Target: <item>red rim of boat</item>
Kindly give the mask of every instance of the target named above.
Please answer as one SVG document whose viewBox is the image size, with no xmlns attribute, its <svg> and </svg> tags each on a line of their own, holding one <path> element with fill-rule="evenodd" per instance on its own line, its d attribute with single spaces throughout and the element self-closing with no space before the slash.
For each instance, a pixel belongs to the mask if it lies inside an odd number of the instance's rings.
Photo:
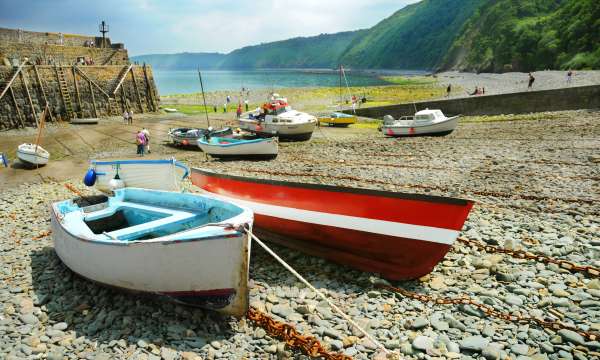
<svg viewBox="0 0 600 360">
<path fill-rule="evenodd" d="M 213 171 L 196 168 L 192 168 L 192 173 L 196 172 L 205 175 L 215 177 L 263 184 L 301 188 L 356 194 L 381 196 L 385 197 L 412 200 L 417 200 L 458 205 L 466 205 L 474 202 L 471 200 L 440 196 L 420 194 L 414 193 L 396 192 L 381 190 L 367 189 L 341 186 L 307 183 L 267 179 L 233 175 L 218 173 Z"/>
</svg>

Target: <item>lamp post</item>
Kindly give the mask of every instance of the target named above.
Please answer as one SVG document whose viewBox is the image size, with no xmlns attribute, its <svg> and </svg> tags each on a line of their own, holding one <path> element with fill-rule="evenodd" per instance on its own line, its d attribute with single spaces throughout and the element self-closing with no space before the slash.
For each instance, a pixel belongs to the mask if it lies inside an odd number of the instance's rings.
<svg viewBox="0 0 600 360">
<path fill-rule="evenodd" d="M 108 31 L 109 33 L 109 27 L 107 23 L 103 20 L 99 26 L 99 30 L 102 34 L 102 48 L 105 48 L 106 46 L 105 39 L 105 35 Z"/>
</svg>

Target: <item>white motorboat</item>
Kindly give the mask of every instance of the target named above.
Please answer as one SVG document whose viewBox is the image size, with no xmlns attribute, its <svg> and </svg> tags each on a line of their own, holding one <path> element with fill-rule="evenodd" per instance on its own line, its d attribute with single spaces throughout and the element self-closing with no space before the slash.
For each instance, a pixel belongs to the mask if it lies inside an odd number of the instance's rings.
<svg viewBox="0 0 600 360">
<path fill-rule="evenodd" d="M 441 110 L 432 110 L 427 109 L 416 112 L 414 116 L 404 117 L 396 119 L 389 115 L 384 116 L 383 124 L 380 129 L 384 135 L 393 137 L 402 136 L 416 136 L 423 135 L 440 136 L 447 135 L 454 131 L 458 123 L 459 116 L 454 116 L 449 118 L 444 115 Z"/>
<path fill-rule="evenodd" d="M 278 153 L 278 139 L 275 137 L 268 138 L 248 139 L 225 138 L 219 137 L 211 137 L 208 139 L 205 137 L 198 140 L 198 146 L 206 153 L 213 157 L 226 158 L 265 158 L 272 159 L 276 157 Z"/>
<path fill-rule="evenodd" d="M 39 145 L 29 143 L 26 143 L 19 145 L 16 154 L 19 160 L 28 164 L 34 165 L 38 166 L 47 164 L 49 160 L 50 155 L 48 151 L 47 151 Z"/>
<path fill-rule="evenodd" d="M 115 190 L 114 196 L 91 196 L 62 201 L 51 205 L 52 236 L 56 253 L 66 266 L 79 275 L 105 285 L 131 291 L 159 295 L 183 304 L 211 309 L 234 316 L 243 316 L 248 308 L 248 277 L 250 254 L 250 242 L 246 229 L 252 228 L 253 214 L 251 210 L 211 196 L 133 188 Z"/>
<path fill-rule="evenodd" d="M 269 102 L 258 108 L 253 111 L 243 114 L 239 121 L 239 126 L 241 129 L 253 132 L 263 136 L 277 136 L 282 140 L 299 140 L 301 141 L 310 139 L 317 123 L 317 118 L 306 113 L 293 110 L 285 98 L 274 96 Z"/>
</svg>

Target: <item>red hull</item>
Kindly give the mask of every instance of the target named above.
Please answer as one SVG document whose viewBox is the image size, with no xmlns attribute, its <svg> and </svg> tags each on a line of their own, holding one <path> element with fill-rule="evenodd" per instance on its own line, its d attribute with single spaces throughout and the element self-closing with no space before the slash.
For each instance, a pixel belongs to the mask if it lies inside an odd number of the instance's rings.
<svg viewBox="0 0 600 360">
<path fill-rule="evenodd" d="M 432 271 L 434 267 L 445 255 L 456 238 L 465 221 L 472 206 L 472 201 L 421 195 L 276 181 L 223 175 L 192 168 L 191 180 L 193 184 L 213 194 L 241 202 L 254 210 L 255 214 L 254 226 L 257 232 L 268 236 L 270 240 L 315 256 L 321 257 L 365 271 L 380 273 L 384 277 L 393 280 L 418 278 Z"/>
</svg>

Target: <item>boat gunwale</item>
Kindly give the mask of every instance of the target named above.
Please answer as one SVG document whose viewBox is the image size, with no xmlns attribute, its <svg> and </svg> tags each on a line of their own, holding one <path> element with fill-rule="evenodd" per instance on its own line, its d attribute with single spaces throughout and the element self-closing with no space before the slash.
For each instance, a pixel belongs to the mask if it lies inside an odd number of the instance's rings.
<svg viewBox="0 0 600 360">
<path fill-rule="evenodd" d="M 321 184 L 295 182 L 279 180 L 265 179 L 218 173 L 210 170 L 192 167 L 191 170 L 192 174 L 195 172 L 204 175 L 227 179 L 263 184 L 278 186 L 286 186 L 296 188 L 303 188 L 313 190 L 321 190 L 342 193 L 346 193 L 362 195 L 368 195 L 399 199 L 425 201 L 436 203 L 441 203 L 465 206 L 476 203 L 472 200 L 468 199 L 463 199 L 434 195 L 416 194 L 418 193 L 395 192 L 382 190 L 368 189 Z"/>
<path fill-rule="evenodd" d="M 198 143 L 206 146 L 219 147 L 228 147 L 244 145 L 250 144 L 265 143 L 273 143 L 277 142 L 276 138 L 276 137 L 264 138 L 252 139 L 248 140 L 232 139 L 220 137 L 211 137 L 212 140 L 213 138 L 220 139 L 225 139 L 234 140 L 233 142 L 224 144 L 220 143 L 216 144 L 205 141 L 205 137 L 198 139 Z"/>
<path fill-rule="evenodd" d="M 182 181 L 189 176 L 190 172 L 190 168 L 173 158 L 171 159 L 142 160 L 131 159 L 129 160 L 117 160 L 105 161 L 91 160 L 90 162 L 92 166 L 101 165 L 114 165 L 121 164 L 125 165 L 138 164 L 142 165 L 151 164 L 171 164 L 184 170 L 185 172 L 181 179 Z M 104 175 L 107 173 L 97 174 L 100 175 Z"/>
</svg>

